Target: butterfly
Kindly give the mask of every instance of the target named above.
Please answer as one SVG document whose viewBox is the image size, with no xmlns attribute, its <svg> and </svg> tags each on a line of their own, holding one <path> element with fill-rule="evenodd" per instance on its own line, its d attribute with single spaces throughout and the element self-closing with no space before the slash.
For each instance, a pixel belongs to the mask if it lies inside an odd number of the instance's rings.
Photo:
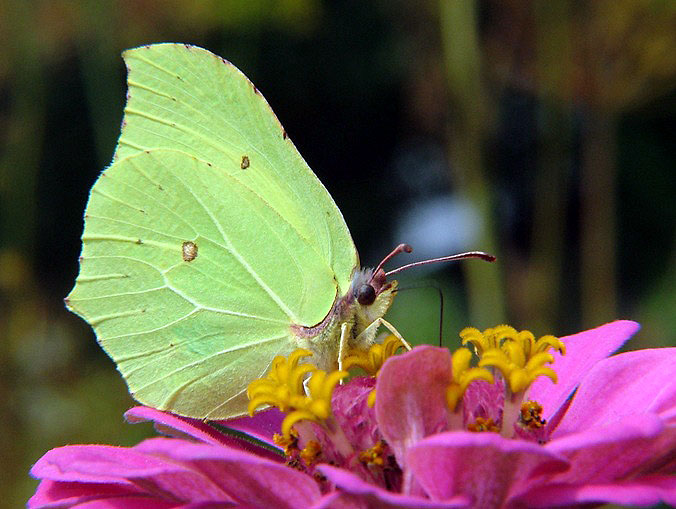
<svg viewBox="0 0 676 509">
<path fill-rule="evenodd" d="M 375 270 L 360 268 L 357 251 L 343 218 L 332 198 L 304 161 L 260 92 L 234 65 L 208 51 L 194 46 L 168 43 L 143 46 L 123 53 L 128 70 L 128 92 L 122 127 L 112 164 L 102 172 L 92 189 L 85 213 L 80 272 L 65 305 L 92 325 L 99 343 L 115 362 L 135 399 L 146 405 L 185 416 L 215 420 L 246 413 L 246 386 L 264 375 L 275 355 L 287 355 L 300 346 L 313 352 L 312 363 L 323 369 L 337 369 L 348 348 L 368 348 L 381 324 L 397 331 L 383 319 L 396 293 L 396 281 L 389 281 L 381 265 L 396 254 L 411 248 L 400 244 Z"/>
</svg>

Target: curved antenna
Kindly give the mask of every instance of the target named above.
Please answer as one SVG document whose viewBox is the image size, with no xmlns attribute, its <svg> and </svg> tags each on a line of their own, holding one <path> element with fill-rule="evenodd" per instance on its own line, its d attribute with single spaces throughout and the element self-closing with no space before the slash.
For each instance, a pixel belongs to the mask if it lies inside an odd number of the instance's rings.
<svg viewBox="0 0 676 509">
<path fill-rule="evenodd" d="M 398 254 L 404 252 L 409 253 L 413 250 L 411 246 L 405 243 L 401 243 L 391 252 L 386 256 L 383 259 L 372 273 L 377 274 L 381 270 L 383 265 L 392 258 Z"/>
<path fill-rule="evenodd" d="M 407 269 L 427 264 L 475 258 L 481 259 L 485 261 L 492 262 L 496 260 L 495 256 L 479 251 L 472 251 L 463 253 L 410 263 L 385 273 L 386 277 L 393 275 Z M 398 249 L 406 245 L 410 250 L 402 249 L 407 252 L 410 252 L 411 248 L 406 244 L 400 244 L 395 250 L 382 261 L 378 268 L 381 268 L 384 262 L 388 260 L 393 256 L 402 251 Z"/>
</svg>

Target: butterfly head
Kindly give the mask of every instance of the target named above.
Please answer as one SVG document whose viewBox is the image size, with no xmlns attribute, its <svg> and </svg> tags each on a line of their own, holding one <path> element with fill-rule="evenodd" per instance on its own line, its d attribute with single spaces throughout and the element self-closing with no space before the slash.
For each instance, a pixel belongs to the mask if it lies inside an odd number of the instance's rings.
<svg viewBox="0 0 676 509">
<path fill-rule="evenodd" d="M 381 317 L 386 313 L 389 308 L 396 293 L 397 284 L 396 280 L 388 281 L 385 272 L 380 268 L 375 270 L 371 269 L 363 269 L 357 272 L 353 278 L 350 291 L 352 300 L 357 302 L 360 309 L 364 314 L 367 320 L 371 321 Z"/>
</svg>

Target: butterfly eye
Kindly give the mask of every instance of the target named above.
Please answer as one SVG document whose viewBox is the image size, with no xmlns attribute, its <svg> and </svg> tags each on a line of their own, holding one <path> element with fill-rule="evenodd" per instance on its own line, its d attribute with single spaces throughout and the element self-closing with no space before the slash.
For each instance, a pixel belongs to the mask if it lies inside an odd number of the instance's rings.
<svg viewBox="0 0 676 509">
<path fill-rule="evenodd" d="M 376 294 L 375 290 L 373 286 L 369 284 L 364 284 L 358 289 L 357 299 L 360 305 L 372 305 L 376 298 Z"/>
</svg>

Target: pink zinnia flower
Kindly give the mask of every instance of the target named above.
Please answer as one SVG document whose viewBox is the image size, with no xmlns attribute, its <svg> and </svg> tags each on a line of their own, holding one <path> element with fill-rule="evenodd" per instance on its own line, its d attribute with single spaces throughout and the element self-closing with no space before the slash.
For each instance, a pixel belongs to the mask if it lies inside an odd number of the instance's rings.
<svg viewBox="0 0 676 509">
<path fill-rule="evenodd" d="M 67 446 L 47 452 L 30 472 L 42 481 L 28 507 L 185 507 L 196 508 L 237 506 L 258 507 L 550 507 L 612 503 L 646 507 L 661 502 L 676 504 L 676 347 L 629 352 L 606 358 L 639 329 L 634 322 L 618 321 L 559 340 L 549 335 L 539 339 L 503 326 L 483 332 L 468 328 L 460 334 L 479 356 L 478 366 L 471 367 L 472 354 L 464 348 L 451 355 L 447 350 L 424 345 L 397 356 L 389 341 L 365 355 L 352 357 L 348 364 L 361 366 L 375 377 L 355 377 L 342 386 L 336 383 L 347 374 L 314 371 L 307 381 L 308 364 L 298 364 L 302 352 L 275 361 L 269 376 L 251 385 L 252 407 L 267 403 L 282 407 L 285 414 L 273 409 L 224 423 L 237 434 L 197 421 L 138 406 L 126 413 L 129 421 L 150 420 L 174 438 L 151 438 L 132 448 L 91 445 Z"/>
</svg>

